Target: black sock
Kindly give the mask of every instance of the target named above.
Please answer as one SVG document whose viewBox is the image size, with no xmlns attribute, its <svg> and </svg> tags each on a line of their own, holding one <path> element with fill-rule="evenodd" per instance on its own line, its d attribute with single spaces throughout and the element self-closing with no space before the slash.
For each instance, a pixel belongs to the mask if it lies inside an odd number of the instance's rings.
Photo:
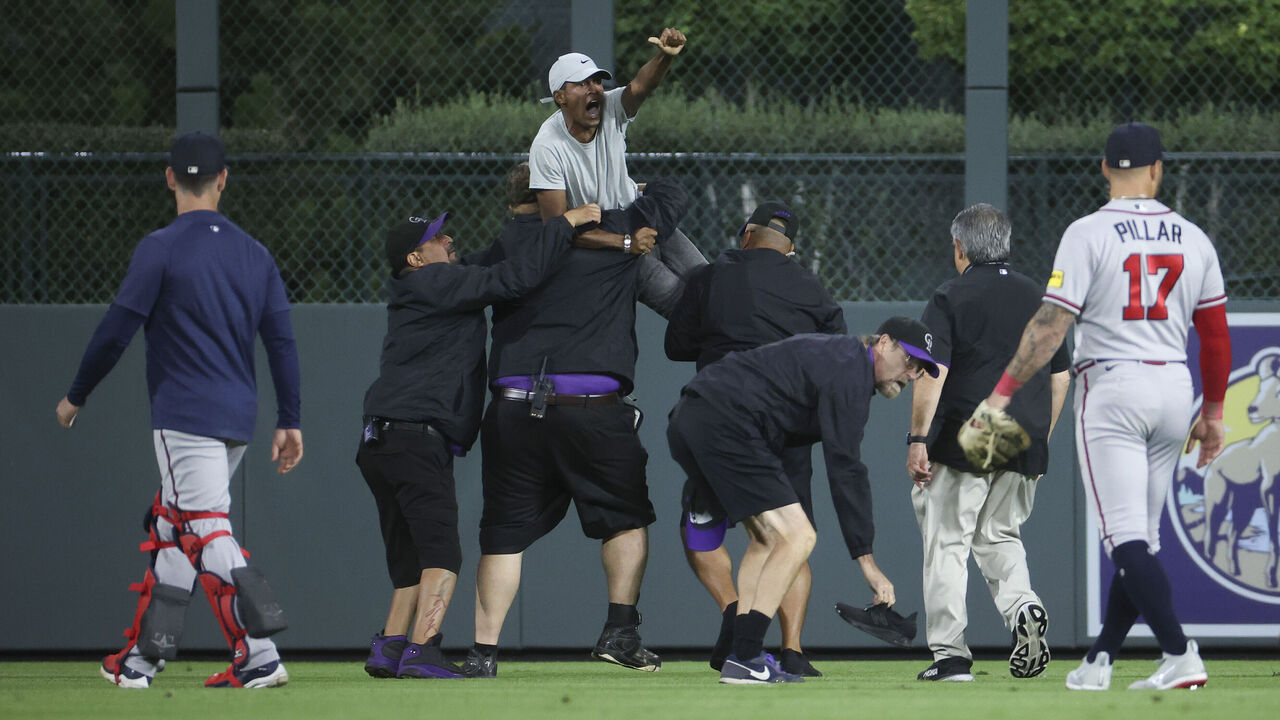
<svg viewBox="0 0 1280 720">
<path fill-rule="evenodd" d="M 758 611 L 753 610 L 746 614 L 740 614 L 736 616 L 734 624 L 734 653 L 740 661 L 749 661 L 762 654 L 764 637 L 771 622 L 771 618 Z"/>
<path fill-rule="evenodd" d="M 722 612 L 722 629 L 724 629 L 727 624 L 729 630 L 732 631 L 732 624 L 733 624 L 737 614 L 738 602 L 735 600 L 727 605 L 726 607 Z"/>
<path fill-rule="evenodd" d="M 1095 661 L 1098 653 L 1104 651 L 1108 653 L 1112 662 L 1116 660 L 1120 647 L 1140 613 L 1129 597 L 1124 577 L 1118 569 L 1113 575 L 1107 601 L 1102 629 L 1086 657 L 1089 662 Z"/>
<path fill-rule="evenodd" d="M 635 605 L 618 604 L 610 602 L 608 608 L 607 619 L 605 625 L 606 628 L 624 627 L 633 627 L 638 625 L 640 621 L 639 613 Z"/>
<path fill-rule="evenodd" d="M 1187 641 L 1173 608 L 1171 587 L 1165 571 L 1157 558 L 1149 552 L 1147 542 L 1133 540 L 1113 549 L 1112 559 L 1125 577 L 1124 586 L 1132 602 L 1150 627 L 1164 653 L 1181 656 L 1186 650 Z"/>
<path fill-rule="evenodd" d="M 483 644 L 477 642 L 473 644 L 473 648 L 486 657 L 491 657 L 496 655 L 498 645 Z"/>
</svg>

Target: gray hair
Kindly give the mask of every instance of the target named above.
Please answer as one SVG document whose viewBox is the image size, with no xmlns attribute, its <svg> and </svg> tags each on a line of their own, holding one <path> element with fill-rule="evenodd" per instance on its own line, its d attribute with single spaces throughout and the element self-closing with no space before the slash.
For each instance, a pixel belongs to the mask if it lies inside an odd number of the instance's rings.
<svg viewBox="0 0 1280 720">
<path fill-rule="evenodd" d="M 954 219 L 951 225 L 951 236 L 957 240 L 972 263 L 1000 262 L 1008 259 L 1010 252 L 1011 224 L 1000 210 L 989 204 L 980 203 L 962 210 Z"/>
</svg>

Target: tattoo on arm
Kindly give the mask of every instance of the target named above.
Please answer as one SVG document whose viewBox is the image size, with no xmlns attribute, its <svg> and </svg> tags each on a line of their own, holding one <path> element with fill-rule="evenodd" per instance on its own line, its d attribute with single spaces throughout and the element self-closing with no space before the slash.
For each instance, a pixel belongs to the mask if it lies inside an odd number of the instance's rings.
<svg viewBox="0 0 1280 720">
<path fill-rule="evenodd" d="M 1063 341 L 1067 330 L 1074 320 L 1074 316 L 1068 311 L 1054 304 L 1043 303 L 1026 326 L 1018 348 L 1006 371 L 1012 377 L 1020 382 L 1026 382 L 1041 368 L 1048 363 Z"/>
</svg>

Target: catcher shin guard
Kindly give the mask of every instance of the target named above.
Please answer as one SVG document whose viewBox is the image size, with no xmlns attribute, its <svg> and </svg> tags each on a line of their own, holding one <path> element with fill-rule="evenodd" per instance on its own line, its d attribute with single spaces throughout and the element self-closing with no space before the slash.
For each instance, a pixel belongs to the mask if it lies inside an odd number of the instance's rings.
<svg viewBox="0 0 1280 720">
<path fill-rule="evenodd" d="M 285 615 L 266 579 L 258 568 L 251 566 L 244 566 L 230 570 L 237 594 L 236 606 L 249 636 L 255 638 L 265 638 L 287 628 Z"/>
<path fill-rule="evenodd" d="M 174 660 L 183 634 L 185 617 L 191 594 L 189 590 L 161 583 L 154 583 L 149 589 L 149 602 L 138 623 L 136 640 L 138 652 L 153 663 L 159 660 Z"/>
<path fill-rule="evenodd" d="M 212 572 L 200 572 L 199 580 L 226 640 L 234 654 L 242 649 L 247 632 L 237 615 L 235 605 L 236 589 L 235 585 L 224 581 Z"/>
</svg>

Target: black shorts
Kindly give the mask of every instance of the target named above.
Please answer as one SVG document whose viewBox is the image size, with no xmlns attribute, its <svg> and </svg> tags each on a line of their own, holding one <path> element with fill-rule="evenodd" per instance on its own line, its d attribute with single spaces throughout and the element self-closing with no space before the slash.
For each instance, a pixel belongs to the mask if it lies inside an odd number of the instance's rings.
<svg viewBox="0 0 1280 720">
<path fill-rule="evenodd" d="M 480 546 L 484 554 L 511 554 L 520 552 L 557 526 L 573 500 L 585 536 L 604 540 L 622 531 L 649 526 L 656 518 L 648 493 L 645 470 L 648 456 L 636 433 L 634 409 L 622 403 L 579 407 L 558 405 L 548 406 L 544 419 L 534 419 L 529 415 L 529 402 L 493 398 L 488 407 L 481 427 L 484 507 L 481 521 Z"/>
<path fill-rule="evenodd" d="M 718 411 L 700 397 L 685 394 L 670 415 L 667 435 L 672 456 L 685 471 L 689 479 L 688 488 L 708 488 L 732 525 L 748 517 L 794 503 L 801 503 L 811 517 L 812 505 L 807 474 L 799 489 L 788 474 L 780 454 L 771 451 L 757 429 L 749 423 L 738 421 Z"/>
<path fill-rule="evenodd" d="M 386 552 L 387 566 L 394 588 L 410 587 L 419 583 L 422 569 L 439 568 L 458 573 L 462 556 L 458 530 L 458 510 L 453 472 L 453 456 L 444 437 L 438 434 L 418 431 L 388 429 L 383 431 L 381 445 L 371 448 L 361 442 L 356 461 L 376 501 Z"/>
<path fill-rule="evenodd" d="M 727 514 L 703 476 L 696 479 L 689 477 L 682 488 L 680 526 L 686 549 L 704 552 L 717 548 L 722 544 L 727 528 Z M 811 491 L 812 461 L 812 444 L 785 447 L 781 455 L 782 466 L 811 524 L 816 528 Z"/>
</svg>

